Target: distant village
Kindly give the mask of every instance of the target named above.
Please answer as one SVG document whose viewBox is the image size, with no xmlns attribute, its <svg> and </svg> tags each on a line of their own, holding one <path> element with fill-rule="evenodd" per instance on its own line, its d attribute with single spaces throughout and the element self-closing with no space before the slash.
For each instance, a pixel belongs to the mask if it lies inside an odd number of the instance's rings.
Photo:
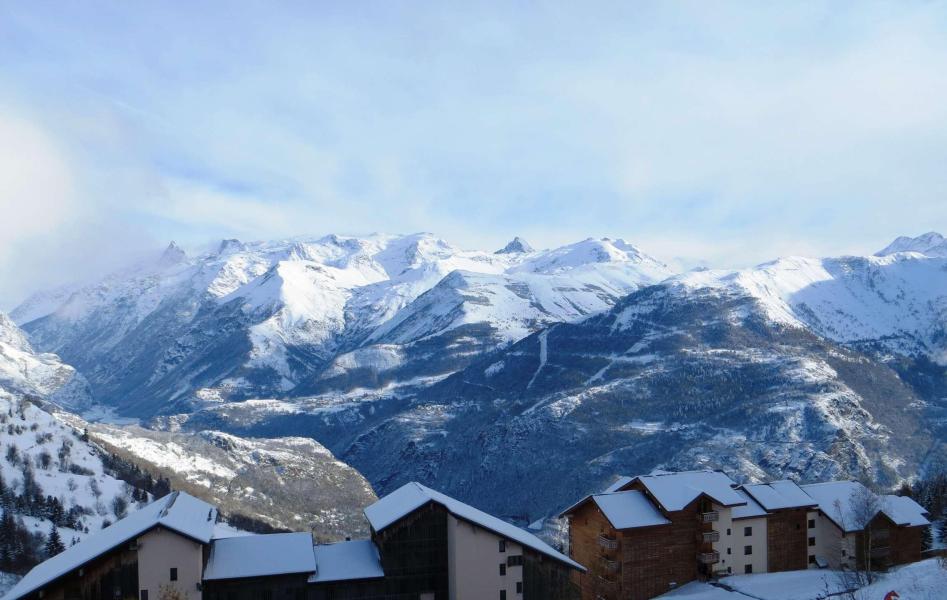
<svg viewBox="0 0 947 600">
<path fill-rule="evenodd" d="M 739 485 L 723 472 L 706 470 L 620 478 L 605 491 L 582 498 L 561 514 L 568 524 L 568 548 L 556 549 L 527 531 L 420 484 L 409 482 L 364 510 L 371 529 L 371 538 L 315 545 L 309 532 L 265 534 L 215 538 L 218 508 L 183 492 L 172 492 L 34 567 L 3 600 L 573 600 L 648 600 L 696 580 L 711 580 L 725 575 L 828 568 L 844 572 L 886 568 L 921 560 L 923 535 L 930 523 L 926 511 L 910 497 L 874 494 L 858 482 L 840 481 L 801 485 L 788 480 Z"/>
</svg>

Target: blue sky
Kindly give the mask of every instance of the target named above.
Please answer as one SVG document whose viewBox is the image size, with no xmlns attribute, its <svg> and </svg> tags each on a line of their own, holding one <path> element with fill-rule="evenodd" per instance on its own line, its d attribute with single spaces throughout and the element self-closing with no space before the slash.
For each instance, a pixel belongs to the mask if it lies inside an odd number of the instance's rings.
<svg viewBox="0 0 947 600">
<path fill-rule="evenodd" d="M 0 237 L 0 307 L 37 287 L 100 271 L 171 239 L 190 245 L 225 236 L 252 239 L 303 234 L 432 231 L 463 247 L 497 247 L 518 233 L 537 246 L 551 246 L 590 236 L 622 237 L 665 260 L 685 265 L 744 266 L 785 254 L 871 253 L 897 235 L 947 229 L 947 7 L 946 3 L 791 2 L 475 3 L 339 2 L 5 2 L 0 2 L 0 156 Z"/>
</svg>

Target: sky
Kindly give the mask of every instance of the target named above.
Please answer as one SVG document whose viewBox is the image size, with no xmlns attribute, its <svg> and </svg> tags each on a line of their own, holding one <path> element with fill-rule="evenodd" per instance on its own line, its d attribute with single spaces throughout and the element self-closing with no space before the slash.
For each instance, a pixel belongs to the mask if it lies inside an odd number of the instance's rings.
<svg viewBox="0 0 947 600">
<path fill-rule="evenodd" d="M 477 2 L 61 2 L 0 0 L 0 308 L 9 308 L 33 290 L 102 273 L 174 241 L 192 247 L 221 238 L 262 239 L 300 235 L 432 232 L 461 247 L 492 249 L 518 234 L 538 248 L 594 237 L 621 237 L 673 265 L 735 268 L 786 255 L 872 254 L 897 236 L 947 230 L 947 3 L 943 2 Z"/>
</svg>

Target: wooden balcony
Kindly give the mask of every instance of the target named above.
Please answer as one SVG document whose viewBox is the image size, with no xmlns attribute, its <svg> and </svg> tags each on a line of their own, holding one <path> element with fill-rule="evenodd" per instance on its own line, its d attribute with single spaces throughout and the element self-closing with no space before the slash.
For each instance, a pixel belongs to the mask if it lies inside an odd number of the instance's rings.
<svg viewBox="0 0 947 600">
<path fill-rule="evenodd" d="M 870 557 L 874 559 L 879 558 L 885 558 L 889 556 L 890 552 L 890 547 L 886 546 L 877 546 L 870 549 Z"/>
<path fill-rule="evenodd" d="M 601 561 L 606 574 L 612 574 L 617 573 L 620 569 L 620 562 L 603 557 L 602 557 Z"/>
<path fill-rule="evenodd" d="M 602 534 L 600 534 L 597 539 L 599 546 L 605 550 L 613 551 L 618 548 L 618 541 L 616 538 L 612 537 Z"/>
<path fill-rule="evenodd" d="M 719 542 L 720 538 L 720 532 L 715 530 L 707 531 L 701 533 L 701 542 L 708 543 Z"/>
<path fill-rule="evenodd" d="M 708 564 L 706 565 L 714 564 L 720 561 L 720 554 L 716 550 L 711 552 L 704 552 L 698 553 L 697 558 L 698 562 L 702 564 Z"/>
<path fill-rule="evenodd" d="M 701 513 L 700 518 L 701 522 L 706 523 L 710 523 L 719 521 L 719 511 L 708 511 Z"/>
</svg>

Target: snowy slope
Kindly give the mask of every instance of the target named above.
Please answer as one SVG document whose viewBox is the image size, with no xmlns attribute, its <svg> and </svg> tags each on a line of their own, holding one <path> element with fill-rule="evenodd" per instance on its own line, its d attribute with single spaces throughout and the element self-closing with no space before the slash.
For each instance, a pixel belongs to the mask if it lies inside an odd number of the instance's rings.
<svg viewBox="0 0 947 600">
<path fill-rule="evenodd" d="M 362 510 L 377 499 L 368 482 L 355 470 L 335 458 L 327 449 L 311 439 L 295 437 L 264 439 L 243 438 L 215 431 L 173 432 L 154 431 L 133 426 L 120 427 L 103 424 L 88 424 L 90 438 L 116 454 L 132 457 L 136 463 L 150 471 L 169 478 L 175 488 L 185 490 L 217 506 L 227 515 L 238 513 L 279 528 L 311 531 L 322 541 L 338 541 L 347 536 L 367 535 Z"/>
<path fill-rule="evenodd" d="M 79 508 L 83 514 L 80 528 L 60 527 L 60 534 L 67 546 L 73 538 L 81 539 L 89 532 L 94 532 L 118 518 L 114 513 L 113 500 L 117 497 L 129 502 L 129 511 L 136 507 L 130 500 L 131 490 L 127 484 L 106 473 L 98 449 L 81 438 L 81 432 L 30 402 L 8 392 L 0 389 L 0 423 L 2 430 L 4 457 L 0 459 L 0 472 L 5 482 L 17 492 L 22 493 L 25 464 L 29 464 L 43 495 L 63 499 L 64 509 Z M 47 519 L 35 516 L 23 516 L 24 522 L 34 531 L 46 534 L 50 532 L 51 522 Z M 9 447 L 15 447 L 18 457 L 15 465 L 7 455 Z M 48 464 L 43 460 L 44 454 L 50 458 Z"/>
<path fill-rule="evenodd" d="M 24 334 L 5 314 L 0 313 L 0 388 L 12 392 L 39 397 L 75 409 L 81 409 L 92 403 L 87 381 L 70 366 L 65 364 L 55 354 L 36 354 Z"/>
<path fill-rule="evenodd" d="M 905 252 L 913 252 L 935 257 L 947 257 L 947 240 L 940 234 L 936 232 L 930 232 L 913 238 L 905 236 L 898 237 L 896 240 L 876 254 L 878 256 L 885 256 L 896 253 Z"/>
<path fill-rule="evenodd" d="M 338 357 L 378 344 L 403 346 L 422 342 L 415 359 L 448 349 L 451 359 L 434 364 L 424 373 L 408 373 L 409 377 L 450 372 L 465 365 L 464 358 L 521 338 L 547 323 L 573 319 L 610 307 L 622 295 L 671 275 L 667 268 L 621 240 L 588 240 L 550 251 L 535 252 L 522 240 L 514 240 L 505 252 L 465 251 L 427 233 L 402 236 L 330 237 L 245 243 L 227 239 L 211 251 L 190 257 L 172 243 L 161 256 L 135 265 L 92 284 L 36 294 L 11 313 L 28 333 L 34 346 L 58 353 L 87 376 L 98 399 L 133 415 L 190 410 L 197 403 L 262 396 L 306 393 L 328 368 L 337 371 L 348 359 Z M 472 324 L 478 333 L 471 335 L 454 331 Z M 438 343 L 426 341 L 433 336 L 443 336 Z"/>
</svg>

